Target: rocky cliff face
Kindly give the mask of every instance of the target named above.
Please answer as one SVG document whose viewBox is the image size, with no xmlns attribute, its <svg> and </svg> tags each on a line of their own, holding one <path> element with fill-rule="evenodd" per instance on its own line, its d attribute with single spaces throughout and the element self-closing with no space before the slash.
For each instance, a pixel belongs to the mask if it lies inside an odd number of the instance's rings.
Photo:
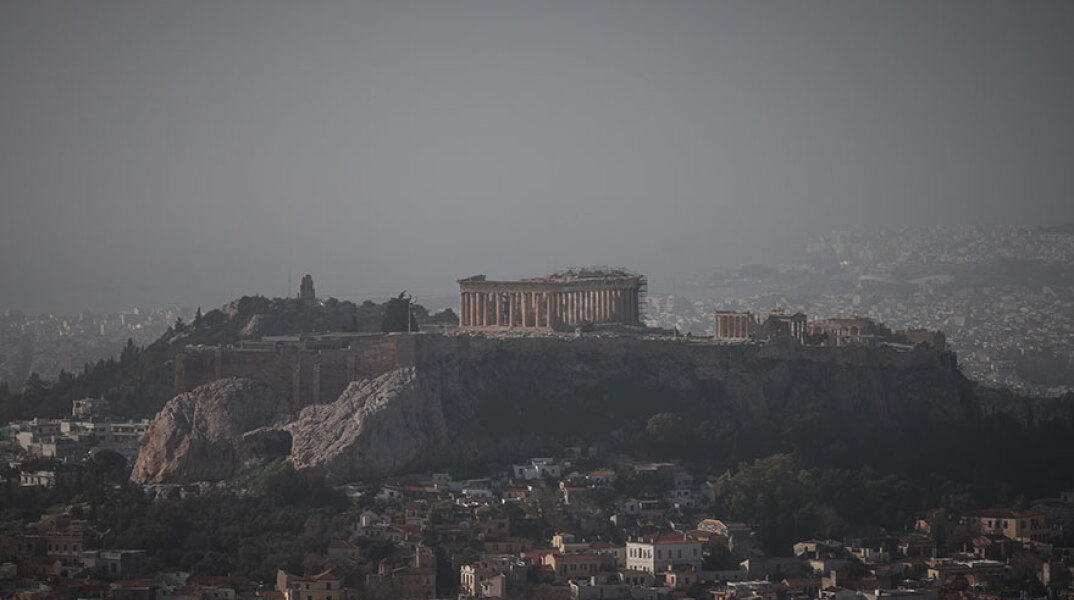
<svg viewBox="0 0 1074 600">
<path fill-rule="evenodd" d="M 275 456 L 287 456 L 292 442 L 287 432 L 270 427 L 289 421 L 296 410 L 265 383 L 245 378 L 225 378 L 203 386 L 191 392 L 178 395 L 169 401 L 153 421 L 143 441 L 132 475 L 134 481 L 147 483 L 182 482 L 224 479 Z"/>
<path fill-rule="evenodd" d="M 977 417 L 977 402 L 951 355 L 924 349 L 901 353 L 885 349 L 728 346 L 631 339 L 567 338 L 505 339 L 413 335 L 406 364 L 374 378 L 352 383 L 335 402 L 304 407 L 295 419 L 285 418 L 293 409 L 267 388 L 249 380 L 221 380 L 174 398 L 158 416 L 146 438 L 133 477 L 136 481 L 153 482 L 223 478 L 285 452 L 296 467 L 324 469 L 341 480 L 436 468 L 456 468 L 485 461 L 507 460 L 562 444 L 589 441 L 627 440 L 642 433 L 648 418 L 659 412 L 675 412 L 691 423 L 711 423 L 713 435 L 759 426 L 776 431 L 833 418 L 897 425 L 971 420 Z"/>
<path fill-rule="evenodd" d="M 419 464 L 422 460 L 433 456 L 451 442 L 451 421 L 445 415 L 441 391 L 413 368 L 404 368 L 383 375 L 375 379 L 352 383 L 336 402 L 304 408 L 298 419 L 286 426 L 294 441 L 290 459 L 296 467 L 322 467 L 334 473 L 347 474 L 363 473 L 382 474 L 397 472 Z"/>
</svg>

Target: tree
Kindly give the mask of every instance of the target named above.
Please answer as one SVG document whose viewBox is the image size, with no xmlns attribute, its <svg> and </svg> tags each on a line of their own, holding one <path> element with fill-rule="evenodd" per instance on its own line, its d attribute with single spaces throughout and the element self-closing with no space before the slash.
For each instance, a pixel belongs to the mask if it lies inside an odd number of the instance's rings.
<svg viewBox="0 0 1074 600">
<path fill-rule="evenodd" d="M 137 356 L 138 350 L 134 343 L 132 338 L 128 338 L 125 346 L 120 355 L 120 363 L 125 366 L 129 366 L 132 365 Z"/>
<path fill-rule="evenodd" d="M 399 296 L 388 300 L 385 309 L 385 314 L 382 324 L 382 331 L 387 332 L 413 332 L 418 331 L 419 327 L 411 309 L 413 299 L 404 290 Z"/>
<path fill-rule="evenodd" d="M 815 534 L 818 522 L 817 487 L 814 474 L 804 468 L 789 454 L 777 454 L 740 465 L 736 474 L 725 473 L 712 485 L 717 499 L 731 518 L 757 524 L 759 528 L 759 538 L 767 552 L 786 552 L 794 539 Z"/>
<path fill-rule="evenodd" d="M 663 412 L 655 414 L 648 419 L 646 426 L 646 435 L 658 442 L 664 443 L 674 439 L 674 437 L 680 434 L 683 424 L 683 419 L 679 416 L 671 412 Z"/>
</svg>

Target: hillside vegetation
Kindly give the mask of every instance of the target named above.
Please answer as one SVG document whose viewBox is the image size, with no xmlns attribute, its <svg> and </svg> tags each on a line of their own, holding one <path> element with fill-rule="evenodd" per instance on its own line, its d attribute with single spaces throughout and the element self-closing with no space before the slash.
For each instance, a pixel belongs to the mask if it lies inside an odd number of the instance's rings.
<svg viewBox="0 0 1074 600">
<path fill-rule="evenodd" d="M 113 414 L 130 418 L 150 418 L 174 395 L 174 357 L 188 345 L 224 346 L 267 335 L 282 335 L 330 331 L 378 332 L 383 329 L 388 308 L 398 298 L 382 303 L 367 301 L 360 304 L 329 298 L 322 303 L 309 305 L 292 298 L 269 298 L 247 295 L 222 307 L 197 316 L 189 323 L 179 320 L 152 344 L 141 348 L 130 341 L 119 356 L 87 365 L 77 374 L 64 372 L 54 381 L 45 380 L 35 374 L 31 374 L 22 393 L 13 392 L 6 384 L 0 384 L 0 423 L 36 417 L 55 418 L 70 415 L 73 400 L 86 397 L 104 397 L 110 401 Z M 432 316 L 422 305 L 412 304 L 411 309 L 418 325 L 432 323 L 455 323 L 457 318 L 450 309 Z"/>
</svg>

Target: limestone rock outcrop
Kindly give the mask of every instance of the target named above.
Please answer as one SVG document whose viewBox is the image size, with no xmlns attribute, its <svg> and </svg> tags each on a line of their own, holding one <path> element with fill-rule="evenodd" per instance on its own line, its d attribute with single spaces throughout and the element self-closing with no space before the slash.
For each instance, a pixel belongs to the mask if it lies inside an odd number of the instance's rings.
<svg viewBox="0 0 1074 600">
<path fill-rule="evenodd" d="M 375 475 L 400 472 L 417 465 L 438 452 L 450 441 L 448 420 L 444 414 L 439 390 L 430 385 L 429 378 L 419 377 L 415 368 L 405 368 L 393 371 L 374 379 L 352 383 L 336 401 L 330 404 L 309 406 L 303 409 L 298 419 L 286 427 L 293 439 L 291 461 L 298 468 L 317 467 L 348 476 Z"/>
<path fill-rule="evenodd" d="M 261 430 L 266 427 L 287 422 L 296 412 L 287 399 L 278 394 L 266 383 L 247 378 L 226 378 L 209 383 L 190 392 L 178 395 L 168 402 L 152 422 L 145 436 L 131 476 L 133 481 L 141 483 L 183 482 L 222 479 L 274 457 L 285 456 L 290 452 L 290 441 L 287 432 Z"/>
</svg>

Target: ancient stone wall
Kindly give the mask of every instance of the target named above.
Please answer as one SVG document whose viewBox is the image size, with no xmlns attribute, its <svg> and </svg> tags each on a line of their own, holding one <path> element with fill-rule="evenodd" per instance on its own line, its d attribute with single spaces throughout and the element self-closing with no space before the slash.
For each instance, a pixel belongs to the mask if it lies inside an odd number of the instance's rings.
<svg viewBox="0 0 1074 600">
<path fill-rule="evenodd" d="M 722 379 L 737 366 L 763 361 L 797 362 L 845 367 L 880 367 L 897 369 L 927 366 L 955 366 L 954 354 L 920 347 L 911 351 L 855 346 L 831 347 L 811 347 L 794 344 L 735 345 L 625 336 L 613 338 L 594 336 L 576 338 L 567 336 L 499 337 L 427 334 L 387 334 L 351 339 L 349 348 L 312 350 L 283 347 L 275 350 L 225 349 L 190 349 L 176 358 L 176 393 L 186 392 L 222 377 L 240 376 L 266 381 L 279 393 L 303 406 L 334 401 L 351 382 L 377 376 L 400 367 L 421 366 L 454 361 L 481 361 L 499 352 L 534 356 L 534 360 L 592 356 L 672 360 L 676 363 L 690 366 L 701 378 Z"/>
<path fill-rule="evenodd" d="M 175 393 L 188 392 L 199 386 L 224 377 L 248 377 L 266 382 L 280 394 L 303 405 L 334 401 L 350 382 L 364 378 L 373 377 L 401 366 L 412 364 L 413 357 L 412 344 L 399 335 L 357 337 L 350 341 L 350 347 L 342 349 L 307 349 L 285 346 L 273 350 L 255 349 L 197 348 L 187 350 L 176 357 Z M 399 345 L 404 346 L 401 359 Z"/>
</svg>

